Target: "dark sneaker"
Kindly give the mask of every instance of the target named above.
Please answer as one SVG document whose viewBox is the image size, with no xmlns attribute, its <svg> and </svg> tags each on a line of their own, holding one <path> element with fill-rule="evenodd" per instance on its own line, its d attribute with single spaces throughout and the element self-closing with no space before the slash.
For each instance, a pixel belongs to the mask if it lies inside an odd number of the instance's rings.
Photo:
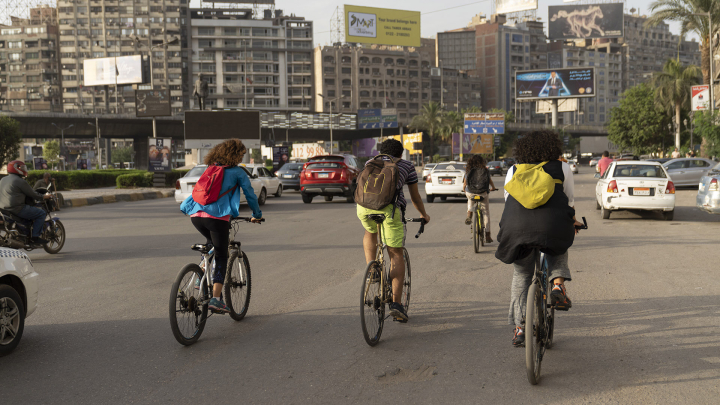
<svg viewBox="0 0 720 405">
<path fill-rule="evenodd" d="M 30 239 L 31 244 L 34 245 L 44 245 L 48 243 L 48 241 L 39 237 L 34 237 Z"/>
<path fill-rule="evenodd" d="M 405 311 L 405 310 L 401 304 L 393 302 L 389 304 L 390 315 L 394 317 L 395 320 L 399 321 L 404 323 L 408 321 L 408 317 Z"/>
<path fill-rule="evenodd" d="M 525 336 L 523 328 L 521 327 L 516 326 L 514 331 L 514 335 L 512 341 L 513 346 L 518 347 L 524 346 Z"/>
<path fill-rule="evenodd" d="M 492 237 L 491 239 L 491 234 L 490 232 L 486 232 L 486 243 L 492 243 L 493 241 Z"/>
<path fill-rule="evenodd" d="M 225 313 L 229 313 L 230 311 L 229 309 L 222 300 L 213 297 L 209 303 L 209 309 L 213 311 Z"/>
<path fill-rule="evenodd" d="M 472 219 L 472 212 L 468 212 L 465 221 L 465 225 L 471 225 Z"/>
<path fill-rule="evenodd" d="M 566 289 L 563 284 L 554 284 L 551 293 L 551 302 L 555 307 L 557 310 L 568 311 L 572 306 L 571 300 L 567 296 Z"/>
</svg>

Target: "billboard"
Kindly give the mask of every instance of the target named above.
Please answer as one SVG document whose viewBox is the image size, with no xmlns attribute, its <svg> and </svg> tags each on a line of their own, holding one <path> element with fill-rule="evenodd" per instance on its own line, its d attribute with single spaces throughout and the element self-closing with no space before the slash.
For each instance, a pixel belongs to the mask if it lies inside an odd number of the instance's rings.
<svg viewBox="0 0 720 405">
<path fill-rule="evenodd" d="M 352 154 L 358 157 L 373 157 L 379 155 L 378 148 L 379 138 L 364 138 L 362 139 L 357 139 L 352 141 Z"/>
<path fill-rule="evenodd" d="M 345 41 L 349 43 L 361 43 L 421 47 L 420 24 L 421 19 L 419 11 L 412 11 L 344 5 L 345 21 Z"/>
<path fill-rule="evenodd" d="M 149 160 L 148 170 L 151 172 L 170 172 L 172 168 L 171 159 L 172 161 L 172 142 L 171 138 L 149 138 L 148 142 L 149 148 L 149 152 L 148 156 Z"/>
<path fill-rule="evenodd" d="M 504 134 L 504 120 L 505 118 L 503 113 L 466 113 L 464 116 L 464 133 L 469 134 L 477 134 L 481 133 L 486 134 Z"/>
<path fill-rule="evenodd" d="M 463 154 L 493 154 L 493 139 L 494 135 L 490 134 L 480 134 L 466 133 L 462 135 L 462 143 L 461 145 Z"/>
<path fill-rule="evenodd" d="M 83 86 L 94 86 L 116 84 L 134 84 L 143 83 L 142 72 L 142 62 L 141 55 L 132 55 L 128 56 L 112 57 L 107 58 L 87 59 L 83 60 L 83 67 L 84 71 L 83 78 Z"/>
<path fill-rule="evenodd" d="M 233 138 L 246 139 L 259 139 L 261 126 L 260 117 L 260 111 L 213 111 L 185 110 L 185 140 L 224 140 Z"/>
<path fill-rule="evenodd" d="M 594 67 L 579 68 L 550 69 L 527 71 L 516 71 L 516 99 L 552 99 L 586 97 L 594 97 L 596 92 L 595 81 L 595 72 Z"/>
<path fill-rule="evenodd" d="M 578 100 L 573 98 L 574 99 L 562 99 L 558 100 L 558 112 L 573 112 L 578 110 Z M 549 101 L 541 100 L 536 101 L 536 113 L 541 114 L 548 114 L 552 113 L 551 104 Z"/>
<path fill-rule="evenodd" d="M 411 133 L 402 135 L 402 141 L 401 140 L 401 135 L 394 135 L 392 138 L 399 141 L 403 142 L 403 147 L 411 154 L 416 154 L 421 153 L 421 149 L 415 150 L 414 145 L 416 143 L 422 143 L 422 137 L 423 133 Z"/>
<path fill-rule="evenodd" d="M 527 10 L 533 10 L 538 8 L 538 0 L 496 0 L 496 14 L 500 14 L 509 13 Z"/>
<path fill-rule="evenodd" d="M 398 126 L 397 109 L 389 108 L 382 109 L 378 108 L 379 109 L 364 109 L 358 110 L 358 129 L 390 128 L 397 128 Z"/>
<path fill-rule="evenodd" d="M 601 38 L 616 38 L 623 37 L 624 19 L 623 3 L 608 3 L 604 4 L 594 4 L 549 6 L 548 13 L 549 18 L 548 37 L 552 40 Z"/>
<path fill-rule="evenodd" d="M 697 85 L 691 87 L 692 97 L 692 111 L 697 111 L 708 110 L 709 108 L 710 95 L 709 94 L 709 85 Z"/>
<path fill-rule="evenodd" d="M 172 116 L 169 91 L 165 89 L 166 90 L 135 90 L 135 97 L 136 117 L 168 116 Z"/>
<path fill-rule="evenodd" d="M 272 147 L 273 159 L 273 172 L 275 172 L 287 163 L 288 163 L 290 155 L 289 151 L 289 147 L 285 146 L 278 147 Z"/>
</svg>

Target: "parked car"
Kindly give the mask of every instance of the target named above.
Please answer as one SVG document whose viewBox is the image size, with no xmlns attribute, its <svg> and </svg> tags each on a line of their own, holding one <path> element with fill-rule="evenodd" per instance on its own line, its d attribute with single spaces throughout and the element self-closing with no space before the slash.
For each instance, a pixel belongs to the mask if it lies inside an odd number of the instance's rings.
<svg viewBox="0 0 720 405">
<path fill-rule="evenodd" d="M 716 164 L 707 174 L 708 175 L 702 177 L 699 183 L 698 193 L 696 199 L 696 206 L 701 209 L 713 214 L 720 214 L 720 164 Z"/>
<path fill-rule="evenodd" d="M 578 165 L 576 161 L 574 160 L 568 160 L 568 162 L 567 162 L 571 169 L 572 173 L 577 174 L 579 173 Z"/>
<path fill-rule="evenodd" d="M 260 179 L 268 193 L 272 193 L 276 197 L 281 197 L 283 189 L 280 179 L 267 169 L 264 165 L 260 164 L 240 164 L 244 167 L 250 171 L 252 177 Z"/>
<path fill-rule="evenodd" d="M 515 159 L 513 158 L 507 157 L 509 158 L 504 158 L 500 160 L 505 163 L 505 168 L 509 168 L 515 165 Z"/>
<path fill-rule="evenodd" d="M 699 184 L 701 178 L 707 174 L 709 170 L 717 164 L 715 162 L 709 159 L 701 158 L 676 158 L 663 163 L 663 165 L 666 169 L 675 186 L 694 186 Z"/>
<path fill-rule="evenodd" d="M 280 168 L 276 173 L 277 176 L 280 181 L 284 190 L 291 189 L 300 191 L 300 173 L 303 167 L 303 163 L 287 163 Z"/>
<path fill-rule="evenodd" d="M 596 174 L 599 180 L 596 186 L 596 208 L 601 211 L 602 219 L 609 219 L 612 211 L 623 210 L 646 210 L 661 211 L 665 220 L 672 220 L 674 215 L 675 201 L 675 186 L 665 168 L 657 162 L 639 161 L 621 161 L 612 163 L 602 176 Z"/>
<path fill-rule="evenodd" d="M 671 158 L 652 158 L 650 159 L 646 159 L 646 161 L 659 162 L 657 163 L 663 164 L 673 159 Z"/>
<path fill-rule="evenodd" d="M 424 167 L 422 173 L 422 177 L 423 179 L 427 178 L 427 177 L 432 170 L 437 164 L 435 163 L 426 163 Z"/>
<path fill-rule="evenodd" d="M 603 156 L 595 156 L 594 158 L 593 156 L 589 162 L 589 166 L 591 167 L 596 166 L 598 162 L 602 157 Z"/>
<path fill-rule="evenodd" d="M 466 198 L 463 188 L 463 183 L 466 171 L 466 162 L 461 162 L 452 161 L 438 164 L 430 173 L 426 179 L 425 188 L 427 203 L 433 203 L 435 198 L 438 197 L 444 201 L 449 197 L 459 197 Z"/>
<path fill-rule="evenodd" d="M 7 355 L 17 347 L 23 335 L 25 321 L 36 309 L 38 297 L 39 275 L 35 272 L 31 262 L 25 253 L 15 249 L 7 248 L 0 248 L 0 357 Z"/>
<path fill-rule="evenodd" d="M 502 176 L 503 174 L 502 162 L 498 161 L 491 161 L 487 163 L 486 168 L 488 169 L 490 176 L 497 175 Z"/>
<path fill-rule="evenodd" d="M 335 196 L 346 198 L 347 202 L 354 203 L 354 192 L 356 183 L 356 179 L 361 169 L 353 155 L 324 155 L 310 158 L 303 166 L 300 176 L 300 187 L 302 199 L 304 203 L 311 203 L 315 196 L 323 196 L 326 202 L 332 201 Z"/>
<path fill-rule="evenodd" d="M 197 182 L 206 169 L 207 165 L 202 165 L 198 165 L 187 172 L 185 176 L 177 180 L 175 186 L 175 201 L 180 204 L 189 196 L 192 194 L 193 187 Z M 265 203 L 267 192 L 262 181 L 257 178 L 252 178 L 250 171 L 243 167 L 243 168 L 250 178 L 252 187 L 258 199 L 259 204 L 262 205 Z M 246 203 L 246 199 L 244 193 L 241 196 L 240 204 Z"/>
</svg>

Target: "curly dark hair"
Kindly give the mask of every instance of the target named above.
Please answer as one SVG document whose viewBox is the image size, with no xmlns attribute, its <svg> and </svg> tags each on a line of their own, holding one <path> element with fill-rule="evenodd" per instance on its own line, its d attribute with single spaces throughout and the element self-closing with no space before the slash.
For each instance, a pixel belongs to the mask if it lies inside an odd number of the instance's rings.
<svg viewBox="0 0 720 405">
<path fill-rule="evenodd" d="M 401 158 L 404 150 L 403 146 L 401 142 L 395 139 L 388 139 L 380 144 L 379 151 L 382 154 L 386 154 L 397 158 Z"/>
<path fill-rule="evenodd" d="M 236 166 L 241 162 L 247 150 L 243 143 L 238 139 L 229 139 L 219 144 L 214 146 L 206 156 L 205 155 L 204 161 L 206 165 L 216 164 L 228 166 Z"/>
<path fill-rule="evenodd" d="M 480 155 L 475 154 L 477 155 L 472 155 L 468 160 L 466 166 L 466 172 L 468 172 L 469 173 L 471 169 L 477 168 L 481 168 L 482 173 L 482 169 L 486 169 L 486 163 L 484 158 Z"/>
<path fill-rule="evenodd" d="M 546 161 L 558 160 L 562 153 L 562 142 L 557 132 L 550 130 L 542 130 L 532 132 L 515 141 L 513 153 L 517 163 L 538 163 Z"/>
</svg>

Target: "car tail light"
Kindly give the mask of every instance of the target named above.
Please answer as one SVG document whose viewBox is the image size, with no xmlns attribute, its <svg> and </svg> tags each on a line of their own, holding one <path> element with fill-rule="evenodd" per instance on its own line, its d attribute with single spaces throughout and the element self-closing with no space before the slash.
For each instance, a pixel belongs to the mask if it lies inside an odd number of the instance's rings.
<svg viewBox="0 0 720 405">
<path fill-rule="evenodd" d="M 496 169 L 501 169 L 501 166 L 495 166 Z"/>
<path fill-rule="evenodd" d="M 618 189 L 617 184 L 615 180 L 612 180 L 608 185 L 607 192 L 612 193 L 618 193 Z"/>
<path fill-rule="evenodd" d="M 709 190 L 712 191 L 718 191 L 720 188 L 717 179 L 713 178 L 710 183 Z"/>
<path fill-rule="evenodd" d="M 177 180 L 176 180 L 175 184 L 175 188 L 176 190 L 180 190 L 180 183 L 179 179 Z"/>
<path fill-rule="evenodd" d="M 432 179 L 431 175 L 428 175 L 426 179 L 426 182 L 432 183 Z"/>
<path fill-rule="evenodd" d="M 672 181 L 668 181 L 665 192 L 667 194 L 675 194 L 676 189 L 675 188 L 674 184 Z"/>
</svg>

